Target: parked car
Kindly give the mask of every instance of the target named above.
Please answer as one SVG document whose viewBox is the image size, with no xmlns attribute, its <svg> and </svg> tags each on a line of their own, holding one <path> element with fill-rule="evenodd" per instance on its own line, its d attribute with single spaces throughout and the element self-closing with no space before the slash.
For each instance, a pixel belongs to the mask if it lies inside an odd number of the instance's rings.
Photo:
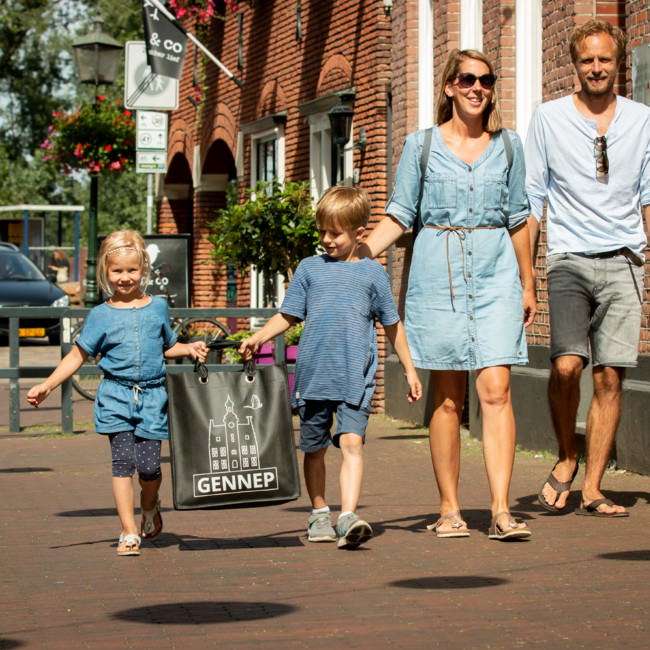
<svg viewBox="0 0 650 650">
<path fill-rule="evenodd" d="M 49 281 L 38 267 L 13 244 L 0 241 L 0 340 L 6 341 L 9 333 L 9 322 L 7 317 L 3 315 L 3 308 L 10 307 L 39 306 L 64 307 L 70 304 L 69 296 L 60 288 Z M 42 337 L 47 336 L 52 344 L 58 344 L 60 339 L 59 318 L 54 318 L 20 319 L 19 333 L 21 337 Z"/>
</svg>

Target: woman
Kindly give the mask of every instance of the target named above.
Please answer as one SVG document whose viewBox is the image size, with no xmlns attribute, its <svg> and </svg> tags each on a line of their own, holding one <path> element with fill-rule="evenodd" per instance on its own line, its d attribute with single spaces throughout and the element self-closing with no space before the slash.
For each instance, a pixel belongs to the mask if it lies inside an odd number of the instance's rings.
<svg viewBox="0 0 650 650">
<path fill-rule="evenodd" d="M 55 281 L 60 284 L 68 281 L 69 275 L 70 263 L 64 251 L 60 248 L 53 251 L 52 262 L 48 267 L 49 275 L 55 276 Z"/>
<path fill-rule="evenodd" d="M 492 518 L 488 536 L 493 539 L 530 537 L 530 529 L 510 516 L 508 496 L 515 451 L 515 425 L 510 392 L 510 365 L 528 363 L 524 326 L 532 324 L 536 310 L 534 284 L 526 220 L 529 212 L 524 185 L 524 161 L 521 143 L 515 132 L 509 132 L 512 152 L 511 165 L 504 144 L 493 67 L 482 52 L 453 50 L 447 62 L 437 104 L 420 210 L 423 227 L 415 241 L 406 300 L 405 326 L 415 367 L 430 369 L 434 393 L 434 409 L 429 429 L 432 460 L 440 495 L 440 519 L 429 527 L 440 537 L 464 537 L 470 534 L 459 510 L 458 487 L 460 464 L 460 427 L 466 388 L 467 370 L 476 369 L 476 390 L 482 409 L 484 458 L 490 487 Z M 387 214 L 366 240 L 366 254 L 374 258 L 394 242 L 406 228 L 413 226 L 417 213 L 424 130 L 408 135 L 397 171 L 394 191 L 386 207 Z"/>
</svg>

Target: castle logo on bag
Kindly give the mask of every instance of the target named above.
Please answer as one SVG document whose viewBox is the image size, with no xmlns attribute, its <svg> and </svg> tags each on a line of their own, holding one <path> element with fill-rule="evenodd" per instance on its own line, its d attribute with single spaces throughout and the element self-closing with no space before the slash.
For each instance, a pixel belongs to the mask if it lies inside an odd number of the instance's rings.
<svg viewBox="0 0 650 650">
<path fill-rule="evenodd" d="M 193 474 L 194 497 L 198 498 L 221 494 L 231 494 L 277 490 L 279 486 L 277 467 L 263 467 L 262 460 L 259 456 L 257 438 L 252 415 L 245 415 L 241 418 L 235 411 L 233 402 L 229 395 L 225 403 L 225 413 L 221 422 L 210 419 L 208 427 L 208 449 L 210 473 Z M 261 400 L 255 395 L 250 405 L 242 408 L 256 410 L 262 407 Z"/>
</svg>

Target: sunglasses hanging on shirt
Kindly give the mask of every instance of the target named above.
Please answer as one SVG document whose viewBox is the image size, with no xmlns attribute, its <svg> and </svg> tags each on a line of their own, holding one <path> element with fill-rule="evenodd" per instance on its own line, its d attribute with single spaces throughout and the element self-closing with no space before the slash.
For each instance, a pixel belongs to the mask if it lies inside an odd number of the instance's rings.
<svg viewBox="0 0 650 650">
<path fill-rule="evenodd" d="M 607 154 L 607 141 L 605 136 L 597 136 L 594 140 L 594 155 L 596 159 L 596 176 L 599 180 L 604 179 L 608 176 L 609 168 L 609 162 Z"/>
</svg>

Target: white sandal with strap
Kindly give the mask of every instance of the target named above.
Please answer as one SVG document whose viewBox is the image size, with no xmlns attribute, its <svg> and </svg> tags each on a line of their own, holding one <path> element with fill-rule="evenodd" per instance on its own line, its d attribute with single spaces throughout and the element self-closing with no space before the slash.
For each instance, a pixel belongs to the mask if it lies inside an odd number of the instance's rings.
<svg viewBox="0 0 650 650">
<path fill-rule="evenodd" d="M 119 538 L 117 554 L 120 556 L 136 556 L 140 555 L 140 551 L 141 537 L 136 534 L 129 534 L 125 535 L 122 533 Z M 123 550 L 119 549 L 123 546 Z"/>
</svg>

